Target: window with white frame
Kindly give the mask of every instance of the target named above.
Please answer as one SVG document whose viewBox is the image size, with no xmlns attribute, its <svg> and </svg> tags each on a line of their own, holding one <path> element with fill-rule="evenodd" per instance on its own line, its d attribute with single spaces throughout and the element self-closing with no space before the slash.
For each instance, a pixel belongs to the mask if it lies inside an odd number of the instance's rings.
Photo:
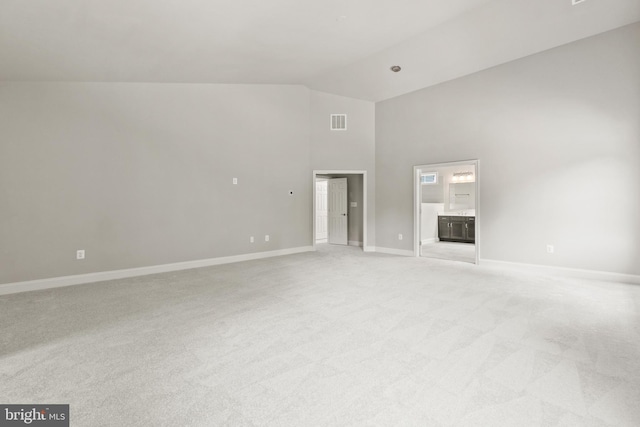
<svg viewBox="0 0 640 427">
<path fill-rule="evenodd" d="M 426 173 L 421 173 L 420 179 L 420 183 L 424 185 L 432 184 L 436 184 L 437 182 L 437 172 L 428 172 Z"/>
</svg>

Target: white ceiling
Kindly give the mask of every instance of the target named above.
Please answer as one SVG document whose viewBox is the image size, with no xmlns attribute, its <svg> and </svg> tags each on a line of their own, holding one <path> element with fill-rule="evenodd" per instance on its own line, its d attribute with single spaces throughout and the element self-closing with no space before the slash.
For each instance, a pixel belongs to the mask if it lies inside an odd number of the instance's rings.
<svg viewBox="0 0 640 427">
<path fill-rule="evenodd" d="M 303 84 L 318 90 L 374 101 L 385 99 L 425 87 L 640 20 L 640 0 L 590 0 L 573 7 L 570 0 L 235 0 L 231 1 L 175 0 L 0 0 L 0 81 L 61 81 Z M 388 68 L 396 63 L 404 68 L 400 73 L 392 73 Z"/>
</svg>

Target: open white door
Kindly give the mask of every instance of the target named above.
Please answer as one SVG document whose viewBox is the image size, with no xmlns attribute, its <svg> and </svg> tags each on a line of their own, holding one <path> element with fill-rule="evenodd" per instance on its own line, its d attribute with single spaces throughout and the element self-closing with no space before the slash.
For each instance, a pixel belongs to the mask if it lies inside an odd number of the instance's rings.
<svg viewBox="0 0 640 427">
<path fill-rule="evenodd" d="M 329 180 L 328 189 L 328 240 L 330 244 L 335 244 L 348 245 L 348 221 L 347 178 L 335 178 Z"/>
</svg>

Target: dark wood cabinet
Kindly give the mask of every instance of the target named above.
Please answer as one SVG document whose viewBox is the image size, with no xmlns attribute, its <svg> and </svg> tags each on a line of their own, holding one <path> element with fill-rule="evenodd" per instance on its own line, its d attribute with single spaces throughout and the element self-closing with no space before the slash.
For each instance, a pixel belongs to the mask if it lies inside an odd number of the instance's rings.
<svg viewBox="0 0 640 427">
<path fill-rule="evenodd" d="M 450 230 L 449 217 L 442 216 L 438 216 L 438 236 L 439 240 L 448 240 L 450 237 Z"/>
<path fill-rule="evenodd" d="M 475 217 L 467 217 L 466 228 L 467 228 L 467 232 L 466 236 L 469 241 L 475 243 Z"/>
<path fill-rule="evenodd" d="M 475 217 L 457 216 L 438 216 L 438 234 L 439 240 L 444 241 L 475 243 Z"/>
<path fill-rule="evenodd" d="M 455 240 L 466 240 L 466 230 L 465 226 L 467 221 L 459 220 L 455 217 L 452 219 L 450 219 L 450 239 Z"/>
</svg>

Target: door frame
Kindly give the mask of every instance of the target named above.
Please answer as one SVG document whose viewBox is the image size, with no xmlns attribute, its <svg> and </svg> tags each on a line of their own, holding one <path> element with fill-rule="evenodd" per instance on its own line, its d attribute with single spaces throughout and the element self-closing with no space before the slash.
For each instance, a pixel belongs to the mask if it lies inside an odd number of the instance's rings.
<svg viewBox="0 0 640 427">
<path fill-rule="evenodd" d="M 473 165 L 475 169 L 475 182 L 476 186 L 475 199 L 475 264 L 478 265 L 480 260 L 480 176 L 479 159 L 468 160 L 440 163 L 424 164 L 413 166 L 414 218 L 414 257 L 420 257 L 421 237 L 421 215 L 420 211 L 421 207 L 421 186 L 420 179 L 421 171 L 434 168 L 467 165 Z"/>
<path fill-rule="evenodd" d="M 358 175 L 362 175 L 363 183 L 363 205 L 362 212 L 363 234 L 362 238 L 363 250 L 366 252 L 370 250 L 367 243 L 368 234 L 367 229 L 368 229 L 367 218 L 368 214 L 367 187 L 367 170 L 313 170 L 312 175 L 312 247 L 315 252 L 316 248 L 316 244 L 315 240 L 316 230 L 315 218 L 316 200 L 316 190 L 315 183 L 318 175 L 340 175 L 345 174 Z"/>
<path fill-rule="evenodd" d="M 326 188 L 326 198 L 325 203 L 327 209 L 326 213 L 327 217 L 324 225 L 326 230 L 326 234 L 324 240 L 323 238 L 324 242 L 328 243 L 328 178 L 316 178 L 315 183 L 316 193 L 315 198 L 317 198 L 318 183 L 324 183 Z M 317 231 L 318 233 L 318 220 L 317 222 L 318 211 L 313 212 L 313 220 L 315 228 L 315 233 L 314 241 L 317 242 L 318 240 Z M 315 204 L 314 202 L 314 210 L 317 206 L 317 199 Z"/>
</svg>

